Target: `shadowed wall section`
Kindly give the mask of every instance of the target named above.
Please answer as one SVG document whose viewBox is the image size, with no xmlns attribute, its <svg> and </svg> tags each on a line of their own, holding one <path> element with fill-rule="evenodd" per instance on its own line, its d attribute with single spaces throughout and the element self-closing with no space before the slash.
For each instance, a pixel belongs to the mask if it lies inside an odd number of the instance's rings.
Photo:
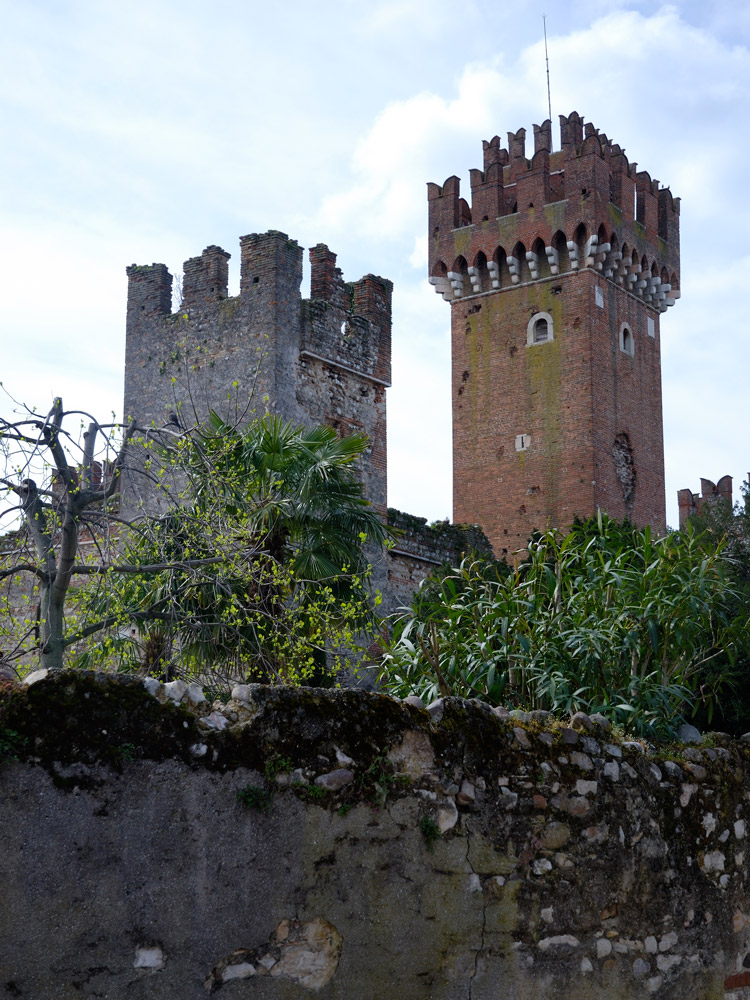
<svg viewBox="0 0 750 1000">
<path fill-rule="evenodd" d="M 745 859 L 750 808 L 747 800 L 748 750 L 742 743 L 661 752 L 613 739 L 602 731 L 579 732 L 535 718 L 520 722 L 479 703 L 447 698 L 427 710 L 374 693 L 238 686 L 230 703 L 209 705 L 195 686 L 66 673 L 2 694 L 2 737 L 12 731 L 17 760 L 0 765 L 0 879 L 0 993 L 39 1000 L 96 996 L 161 1000 L 210 996 L 297 1000 L 314 992 L 328 1000 L 381 1000 L 388 996 L 435 1000 L 536 1000 L 540 995 L 613 1000 L 654 995 L 665 1000 L 739 1000 L 750 982 L 750 897 Z"/>
</svg>

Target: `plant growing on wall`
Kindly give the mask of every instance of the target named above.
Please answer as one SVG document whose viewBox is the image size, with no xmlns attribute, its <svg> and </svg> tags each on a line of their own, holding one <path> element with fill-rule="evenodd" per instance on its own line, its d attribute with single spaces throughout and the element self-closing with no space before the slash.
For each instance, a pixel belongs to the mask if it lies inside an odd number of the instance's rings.
<svg viewBox="0 0 750 1000">
<path fill-rule="evenodd" d="M 383 666 L 382 680 L 387 690 L 400 695 L 415 692 L 427 699 L 446 694 L 479 697 L 495 704 L 569 712 L 579 709 L 604 712 L 628 729 L 643 732 L 665 729 L 699 705 L 710 716 L 719 694 L 731 681 L 731 663 L 742 643 L 733 613 L 737 596 L 720 549 L 707 550 L 692 530 L 655 539 L 650 531 L 598 515 L 564 533 L 554 529 L 531 538 L 527 560 L 506 576 L 489 572 L 482 562 L 466 562 L 417 597 L 414 609 L 399 620 Z"/>
</svg>

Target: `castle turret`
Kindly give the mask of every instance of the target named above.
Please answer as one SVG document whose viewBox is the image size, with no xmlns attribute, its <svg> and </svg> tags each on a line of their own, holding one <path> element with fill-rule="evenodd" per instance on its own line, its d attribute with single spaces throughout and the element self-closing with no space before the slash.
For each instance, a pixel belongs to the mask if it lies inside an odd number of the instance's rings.
<svg viewBox="0 0 750 1000">
<path fill-rule="evenodd" d="M 560 118 L 561 149 L 552 151 L 551 121 L 533 126 L 534 150 L 529 160 L 525 128 L 509 134 L 506 150 L 497 136 L 484 144 L 484 170 L 471 170 L 471 206 L 462 199 L 457 176 L 429 186 L 429 280 L 451 305 L 453 358 L 454 521 L 481 524 L 499 556 L 523 548 L 531 530 L 568 524 L 599 509 L 665 530 L 659 317 L 679 297 L 679 199 L 628 160 L 624 151 L 575 112 Z"/>
<path fill-rule="evenodd" d="M 164 264 L 129 267 L 125 386 L 125 413 L 146 427 L 189 426 L 205 418 L 210 409 L 221 410 L 230 421 L 249 420 L 268 411 L 305 424 L 329 423 L 343 433 L 365 432 L 371 443 L 359 466 L 367 497 L 384 515 L 386 510 L 386 422 L 385 393 L 391 379 L 391 282 L 369 274 L 352 285 L 345 284 L 333 253 L 322 243 L 311 249 L 312 292 L 310 301 L 301 300 L 303 249 L 284 233 L 273 231 L 241 237 L 240 295 L 228 297 L 228 253 L 214 244 L 184 263 L 181 303 L 172 311 L 172 278 Z"/>
</svg>

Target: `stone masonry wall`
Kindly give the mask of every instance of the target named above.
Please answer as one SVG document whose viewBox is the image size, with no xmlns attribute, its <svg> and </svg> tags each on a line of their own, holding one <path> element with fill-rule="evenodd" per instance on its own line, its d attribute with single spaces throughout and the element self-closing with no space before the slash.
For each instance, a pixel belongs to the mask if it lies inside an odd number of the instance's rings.
<svg viewBox="0 0 750 1000">
<path fill-rule="evenodd" d="M 368 499 L 385 515 L 386 505 L 386 420 L 385 393 L 391 379 L 391 282 L 371 274 L 347 284 L 335 264 L 337 256 L 321 244 L 310 249 L 311 299 L 301 299 L 303 249 L 283 232 L 273 231 L 241 237 L 240 295 L 228 297 L 228 252 L 214 245 L 184 263 L 181 305 L 173 314 L 171 300 L 172 276 L 163 264 L 128 266 L 128 290 L 124 414 L 146 429 L 191 427 L 213 408 L 232 423 L 248 421 L 268 411 L 306 425 L 329 423 L 342 433 L 364 432 L 370 442 L 358 465 Z M 134 473 L 125 490 L 128 511 L 140 495 L 152 506 L 149 485 Z"/>
<path fill-rule="evenodd" d="M 98 997 L 194 999 L 219 994 L 225 998 L 359 1000 L 532 1000 L 544 995 L 593 1000 L 652 997 L 668 1000 L 745 1000 L 750 982 L 750 900 L 747 860 L 749 747 L 717 737 L 699 747 L 656 748 L 614 738 L 603 729 L 573 729 L 537 715 L 513 717 L 480 703 L 446 698 L 427 708 L 374 693 L 239 686 L 228 704 L 209 704 L 198 687 L 71 672 L 4 689 L 0 707 L 0 880 L 0 994 L 37 1000 Z"/>
<path fill-rule="evenodd" d="M 457 566 L 465 556 L 473 554 L 493 558 L 492 548 L 487 538 L 477 525 L 452 524 L 447 521 L 428 524 L 427 519 L 388 508 L 388 527 L 394 530 L 393 545 L 386 555 L 386 580 L 383 596 L 382 613 L 392 613 L 410 605 L 414 593 L 430 573 L 447 564 Z"/>
</svg>

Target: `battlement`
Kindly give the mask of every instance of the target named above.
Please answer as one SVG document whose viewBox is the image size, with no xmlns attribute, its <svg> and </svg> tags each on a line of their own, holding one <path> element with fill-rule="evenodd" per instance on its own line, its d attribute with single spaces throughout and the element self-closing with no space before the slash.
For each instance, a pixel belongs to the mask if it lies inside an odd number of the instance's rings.
<svg viewBox="0 0 750 1000">
<path fill-rule="evenodd" d="M 533 126 L 533 154 L 527 157 L 525 128 L 507 134 L 507 149 L 498 136 L 483 142 L 483 169 L 470 170 L 471 204 L 461 197 L 459 177 L 451 176 L 441 185 L 428 183 L 430 280 L 447 300 L 590 267 L 640 297 L 657 311 L 664 311 L 679 295 L 679 199 L 626 157 L 624 150 L 575 112 L 560 118 L 560 149 L 553 152 L 551 120 Z"/>
<path fill-rule="evenodd" d="M 391 282 L 371 274 L 346 284 L 333 252 L 322 243 L 310 249 L 311 298 L 302 300 L 303 248 L 281 231 L 266 231 L 240 237 L 240 290 L 236 297 L 228 294 L 228 252 L 213 244 L 184 264 L 179 308 L 172 312 L 172 276 L 164 264 L 128 267 L 128 298 L 124 411 L 145 426 L 163 427 L 185 406 L 187 423 L 202 419 L 213 408 L 234 420 L 239 412 L 249 419 L 266 409 L 303 424 L 331 424 L 342 434 L 356 431 L 366 433 L 371 443 L 359 466 L 368 497 L 379 510 L 386 511 L 386 436 L 385 391 L 391 381 Z"/>
<path fill-rule="evenodd" d="M 323 243 L 310 248 L 312 312 L 319 315 L 332 307 L 344 312 L 352 330 L 371 323 L 390 338 L 392 282 L 370 273 L 353 283 L 345 283 L 340 269 L 336 267 L 336 255 Z M 301 292 L 303 248 L 284 233 L 273 230 L 262 234 L 250 234 L 240 238 L 241 256 L 240 301 L 253 299 L 265 291 L 270 291 L 275 302 L 281 284 L 287 294 L 292 290 L 301 304 Z M 228 298 L 228 262 L 231 255 L 219 246 L 210 245 L 199 256 L 188 259 L 183 265 L 181 313 L 202 310 Z M 130 265 L 126 270 L 128 278 L 128 307 L 129 323 L 144 314 L 149 317 L 171 315 L 173 277 L 163 263 L 148 265 Z"/>
<path fill-rule="evenodd" d="M 392 282 L 371 273 L 352 283 L 345 282 L 341 271 L 336 265 L 336 255 L 323 243 L 310 248 L 311 282 L 311 298 L 306 304 L 307 320 L 302 347 L 303 351 L 315 357 L 324 356 L 334 362 L 366 372 L 385 385 L 390 385 L 391 371 L 391 310 Z"/>
<path fill-rule="evenodd" d="M 725 475 L 717 483 L 701 477 L 701 490 L 700 494 L 695 494 L 689 489 L 678 490 L 679 527 L 682 528 L 691 517 L 700 513 L 703 508 L 723 501 L 731 510 L 733 502 L 733 481 L 731 476 Z"/>
</svg>

